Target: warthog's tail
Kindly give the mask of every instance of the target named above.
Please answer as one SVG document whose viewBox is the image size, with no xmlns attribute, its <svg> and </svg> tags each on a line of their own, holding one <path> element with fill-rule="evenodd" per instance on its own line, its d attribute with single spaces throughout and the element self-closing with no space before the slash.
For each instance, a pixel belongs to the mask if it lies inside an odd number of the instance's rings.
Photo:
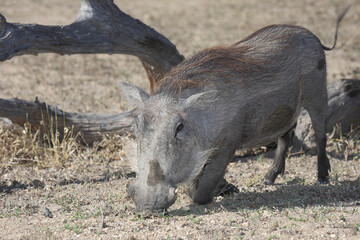
<svg viewBox="0 0 360 240">
<path fill-rule="evenodd" d="M 323 45 L 322 46 L 324 50 L 329 51 L 333 50 L 335 48 L 337 39 L 339 25 L 343 18 L 346 14 L 351 6 L 350 4 L 339 16 L 337 21 L 335 35 L 333 46 L 331 47 L 330 48 Z"/>
</svg>

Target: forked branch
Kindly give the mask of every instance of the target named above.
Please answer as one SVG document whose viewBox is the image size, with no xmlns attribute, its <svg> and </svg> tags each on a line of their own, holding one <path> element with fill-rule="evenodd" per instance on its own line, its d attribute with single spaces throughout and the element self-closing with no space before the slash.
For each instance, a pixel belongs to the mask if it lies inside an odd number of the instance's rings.
<svg viewBox="0 0 360 240">
<path fill-rule="evenodd" d="M 126 14 L 119 9 L 112 0 L 81 0 L 81 7 L 75 22 L 69 25 L 63 26 L 47 26 L 35 24 L 28 24 L 8 23 L 3 15 L 0 14 L 0 61 L 4 61 L 18 55 L 30 54 L 34 55 L 41 53 L 75 54 L 94 53 L 117 54 L 126 54 L 137 56 L 143 64 L 150 81 L 150 90 L 156 81 L 162 78 L 164 74 L 183 60 L 183 56 L 181 56 L 177 50 L 175 45 L 162 35 L 150 27 Z"/>
</svg>

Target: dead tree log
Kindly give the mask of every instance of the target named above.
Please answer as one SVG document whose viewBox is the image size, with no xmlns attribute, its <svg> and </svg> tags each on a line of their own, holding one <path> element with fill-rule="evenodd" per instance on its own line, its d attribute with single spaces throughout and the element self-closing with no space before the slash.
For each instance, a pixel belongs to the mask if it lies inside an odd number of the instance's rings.
<svg viewBox="0 0 360 240">
<path fill-rule="evenodd" d="M 34 55 L 41 53 L 75 54 L 94 53 L 117 54 L 126 54 L 137 56 L 143 64 L 150 82 L 150 91 L 156 81 L 162 78 L 164 74 L 183 60 L 183 56 L 179 54 L 175 45 L 162 35 L 140 21 L 135 19 L 121 11 L 114 3 L 113 0 L 81 0 L 81 6 L 76 21 L 70 25 L 62 26 L 47 26 L 35 24 L 28 24 L 8 23 L 3 15 L 0 14 L 0 61 L 4 61 L 18 55 L 30 54 Z"/>
<path fill-rule="evenodd" d="M 326 120 L 326 128 L 327 132 L 331 132 L 336 124 L 339 124 L 343 133 L 347 133 L 353 129 L 360 127 L 360 79 L 343 79 L 328 85 L 328 112 Z M 294 135 L 292 140 L 292 144 L 297 151 L 301 148 L 305 150 L 314 150 L 315 142 L 314 144 L 315 138 L 314 131 L 312 127 L 310 117 L 304 109 L 298 120 Z"/>
<path fill-rule="evenodd" d="M 8 23 L 4 16 L 0 14 L 0 61 L 4 61 L 19 55 L 36 55 L 40 53 L 57 53 L 62 55 L 103 53 L 108 54 L 125 54 L 137 56 L 141 62 L 148 77 L 151 91 L 156 81 L 160 79 L 172 68 L 185 59 L 179 53 L 174 45 L 165 37 L 150 27 L 126 14 L 119 9 L 112 0 L 81 0 L 81 7 L 75 22 L 65 26 L 47 26 L 35 24 L 28 24 Z M 49 125 L 50 119 L 58 119 L 53 121 L 53 129 L 58 129 L 61 135 L 65 127 L 74 127 L 75 133 L 81 131 L 83 140 L 90 143 L 99 139 L 101 134 L 108 133 L 122 134 L 127 131 L 132 122 L 132 111 L 110 115 L 92 114 L 68 113 L 54 107 L 38 102 L 30 102 L 17 99 L 0 99 L 0 117 L 8 118 L 14 123 L 21 126 L 28 120 L 34 130 Z"/>
<path fill-rule="evenodd" d="M 360 125 L 360 79 L 342 79 L 342 80 L 329 85 L 328 90 L 329 97 L 328 98 L 329 113 L 327 117 L 327 131 L 330 132 L 335 124 L 340 124 L 343 132 L 348 132 Z"/>
<path fill-rule="evenodd" d="M 73 129 L 75 135 L 81 131 L 81 137 L 79 140 L 89 144 L 91 144 L 95 141 L 101 140 L 103 134 L 126 134 L 131 131 L 131 128 L 133 120 L 133 111 L 128 111 L 123 113 L 113 114 L 105 114 L 73 113 L 65 112 L 57 108 L 38 101 L 31 102 L 17 99 L 0 99 L 0 116 L 8 118 L 15 124 L 22 126 L 26 123 L 30 123 L 32 132 L 33 131 L 41 130 L 43 132 L 52 129 L 60 133 L 60 140 L 64 133 L 64 128 Z"/>
</svg>

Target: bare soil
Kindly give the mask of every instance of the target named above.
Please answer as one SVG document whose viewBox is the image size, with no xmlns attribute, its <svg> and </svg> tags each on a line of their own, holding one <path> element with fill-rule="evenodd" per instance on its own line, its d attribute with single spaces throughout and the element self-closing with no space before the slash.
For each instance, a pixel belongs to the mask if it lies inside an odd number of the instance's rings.
<svg viewBox="0 0 360 240">
<path fill-rule="evenodd" d="M 39 138 L 22 129 L 0 121 L 0 239 L 268 239 L 360 239 L 360 151 L 358 137 L 331 139 L 327 148 L 332 167 L 329 185 L 316 184 L 316 157 L 308 154 L 294 154 L 288 159 L 285 175 L 277 180 L 275 185 L 263 186 L 262 179 L 272 162 L 270 153 L 247 156 L 239 156 L 229 165 L 226 179 L 240 189 L 239 193 L 215 198 L 212 204 L 198 206 L 180 189 L 176 203 L 167 212 L 156 216 L 134 214 L 134 205 L 126 193 L 126 184 L 136 178 L 128 163 L 122 137 L 108 135 L 105 140 L 92 146 L 81 146 L 68 139 L 56 149 L 50 149 L 40 143 Z M 341 24 L 337 48 L 327 53 L 328 81 L 337 81 L 342 78 L 360 78 L 360 1 L 337 0 L 274 1 L 249 0 L 189 1 L 135 0 L 131 1 L 115 0 L 119 8 L 156 29 L 170 39 L 182 54 L 187 57 L 204 48 L 238 41 L 264 25 L 280 23 L 302 25 L 317 35 L 326 46 L 332 45 L 337 16 L 349 3 L 355 3 Z M 68 111 L 108 113 L 123 111 L 127 106 L 117 87 L 118 80 L 127 80 L 147 89 L 149 84 L 140 63 L 135 57 L 120 55 L 88 55 L 60 56 L 53 54 L 43 54 L 36 56 L 19 56 L 0 64 L 0 98 L 19 98 L 27 100 L 39 99 Z M 75 19 L 81 1 L 63 0 L 1 0 L 0 12 L 9 22 L 36 23 L 51 25 L 68 24 Z"/>
</svg>

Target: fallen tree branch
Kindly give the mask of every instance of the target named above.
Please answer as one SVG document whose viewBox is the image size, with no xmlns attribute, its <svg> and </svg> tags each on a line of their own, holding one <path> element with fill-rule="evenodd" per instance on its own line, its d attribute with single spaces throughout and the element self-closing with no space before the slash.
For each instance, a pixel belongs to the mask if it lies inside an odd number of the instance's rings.
<svg viewBox="0 0 360 240">
<path fill-rule="evenodd" d="M 120 54 L 126 54 L 137 56 L 143 64 L 150 82 L 150 91 L 155 82 L 162 78 L 164 74 L 183 60 L 183 56 L 179 54 L 175 45 L 162 35 L 140 21 L 135 19 L 121 11 L 114 3 L 113 0 L 81 0 L 81 7 L 75 22 L 69 25 L 63 26 L 47 26 L 35 24 L 28 24 L 8 23 L 3 15 L 0 14 L 0 61 L 5 61 L 15 56 L 27 54 L 36 55 L 39 53 L 56 53 L 64 55 L 91 53 Z"/>
<path fill-rule="evenodd" d="M 342 79 L 342 80 L 329 85 L 328 90 L 328 111 L 329 113 L 327 117 L 327 130 L 329 133 L 336 124 L 340 124 L 343 132 L 349 132 L 353 128 L 360 125 L 360 79 Z"/>
<path fill-rule="evenodd" d="M 42 131 L 47 131 L 51 129 L 57 130 L 60 134 L 60 140 L 64 133 L 64 128 L 73 129 L 75 135 L 81 131 L 81 139 L 86 143 L 91 144 L 95 141 L 101 140 L 103 134 L 125 134 L 131 131 L 130 127 L 131 127 L 133 120 L 132 110 L 123 113 L 113 114 L 105 114 L 73 113 L 65 112 L 57 108 L 38 101 L 32 102 L 16 99 L 0 99 L 0 116 L 10 119 L 14 124 L 22 126 L 27 122 L 31 124 L 31 130 L 35 131 L 39 129 Z"/>
<path fill-rule="evenodd" d="M 327 132 L 332 132 L 334 127 L 337 124 L 341 126 L 341 129 L 344 134 L 359 126 L 360 126 L 360 79 L 342 79 L 342 80 L 329 84 L 328 85 L 328 112 L 326 120 L 326 128 Z M 311 124 L 311 120 L 309 115 L 304 109 L 297 122 L 294 136 L 292 140 L 292 144 L 297 151 L 301 148 L 305 150 L 312 150 L 315 146 L 315 138 L 314 131 Z"/>
</svg>

